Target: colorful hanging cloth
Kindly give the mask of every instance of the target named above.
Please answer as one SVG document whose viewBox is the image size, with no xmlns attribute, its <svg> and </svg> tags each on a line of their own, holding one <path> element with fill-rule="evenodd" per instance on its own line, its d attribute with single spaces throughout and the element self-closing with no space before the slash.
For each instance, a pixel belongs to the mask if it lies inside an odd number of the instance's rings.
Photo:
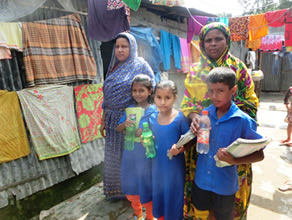
<svg viewBox="0 0 292 220">
<path fill-rule="evenodd" d="M 38 156 L 39 160 L 42 160 L 66 155 L 80 148 L 81 144 L 77 130 L 76 117 L 74 109 L 73 87 L 60 85 L 50 85 L 50 86 L 25 89 L 17 92 L 22 106 L 24 116 L 31 138 L 33 146 Z"/>
<path fill-rule="evenodd" d="M 14 49 L 19 51 L 23 51 L 22 42 L 22 34 L 21 25 L 20 23 L 12 22 L 0 22 L 0 47 L 5 47 L 10 49 Z"/>
<path fill-rule="evenodd" d="M 146 60 L 151 67 L 154 73 L 156 73 L 160 72 L 160 68 L 159 67 L 162 60 L 163 55 L 158 41 L 153 33 L 153 28 L 149 28 L 131 27 L 130 32 L 135 38 L 137 42 L 138 46 L 138 55 Z"/>
<path fill-rule="evenodd" d="M 219 17 L 209 17 L 207 21 L 207 24 L 214 22 L 219 22 Z"/>
<path fill-rule="evenodd" d="M 181 49 L 180 42 L 178 37 L 172 34 L 161 29 L 160 32 L 160 45 L 163 55 L 163 67 L 165 71 L 169 70 L 170 66 L 170 56 L 172 55 L 174 56 L 175 66 L 177 69 L 181 69 Z"/>
<path fill-rule="evenodd" d="M 248 32 L 249 37 L 249 41 L 253 41 L 257 39 L 259 39 L 267 35 L 268 33 L 268 24 L 266 19 L 265 18 L 265 14 L 259 14 L 255 15 L 251 15 L 249 18 L 249 23 L 248 27 L 249 33 Z"/>
<path fill-rule="evenodd" d="M 16 92 L 9 92 L 5 90 L 0 90 L 0 147 L 1 145 L 0 152 L 0 163 L 11 161 L 26 156 L 30 153 L 30 149 L 28 140 L 21 112 L 19 101 Z"/>
<path fill-rule="evenodd" d="M 247 33 L 248 27 L 248 17 L 246 16 L 244 17 L 230 17 L 229 20 L 229 27 L 231 34 L 231 40 L 234 41 L 246 40 L 248 37 L 248 31 Z"/>
<path fill-rule="evenodd" d="M 192 63 L 195 63 L 200 61 L 200 55 L 201 51 L 200 49 L 199 40 L 192 40 L 191 43 L 191 51 L 192 59 Z"/>
<path fill-rule="evenodd" d="M 191 44 L 187 43 L 187 40 L 182 38 L 179 38 L 181 47 L 181 69 L 184 73 L 189 72 L 191 63 L 192 63 L 192 59 L 190 51 L 190 45 Z"/>
<path fill-rule="evenodd" d="M 208 21 L 208 17 L 204 16 L 189 16 L 188 21 L 187 39 L 187 42 L 190 43 L 192 39 L 194 34 L 198 36 L 203 26 L 206 25 L 207 21 Z"/>
<path fill-rule="evenodd" d="M 123 0 L 124 3 L 130 8 L 136 11 L 137 11 L 141 3 L 141 0 Z"/>
<path fill-rule="evenodd" d="M 152 0 L 152 4 L 156 5 L 160 5 L 173 6 L 183 6 L 184 4 L 184 0 Z"/>
<path fill-rule="evenodd" d="M 227 17 L 220 17 L 219 20 L 219 22 L 223 23 L 227 26 L 229 26 L 229 18 Z"/>
<path fill-rule="evenodd" d="M 245 43 L 245 47 L 248 48 L 252 49 L 254 51 L 260 48 L 261 46 L 261 38 L 257 39 L 253 41 L 246 40 Z"/>
<path fill-rule="evenodd" d="M 81 20 L 79 14 L 74 14 L 66 16 L 47 20 L 23 23 L 23 36 L 24 58 L 23 58 L 26 71 L 26 77 L 28 86 L 32 86 L 53 83 L 68 83 L 83 80 L 96 80 L 96 64 L 88 43 L 85 33 L 81 24 Z"/>
<path fill-rule="evenodd" d="M 288 9 L 285 19 L 285 46 L 287 47 L 292 46 L 292 8 L 291 8 L 289 9 Z"/>
<path fill-rule="evenodd" d="M 284 13 L 287 13 L 287 9 L 281 9 L 283 10 L 274 11 L 270 11 L 265 13 L 265 17 L 268 23 L 268 26 L 273 27 L 280 27 L 284 25 L 285 16 L 286 14 Z"/>
<path fill-rule="evenodd" d="M 5 47 L 0 47 L 0 60 L 3 59 L 12 59 L 12 57 L 10 49 L 9 49 Z"/>
<path fill-rule="evenodd" d="M 104 42 L 109 41 L 113 39 L 120 33 L 129 30 L 129 22 L 125 7 L 115 10 L 107 10 L 107 1 L 105 0 L 100 1 L 92 0 L 88 0 L 88 37 L 95 40 Z"/>
<path fill-rule="evenodd" d="M 123 7 L 124 7 L 124 2 L 121 0 L 108 0 L 107 6 L 107 10 L 114 10 L 119 9 Z"/>
<path fill-rule="evenodd" d="M 99 130 L 100 124 L 101 124 L 102 114 L 103 90 L 102 92 L 103 84 L 94 84 L 90 85 L 81 85 L 74 88 L 76 104 L 76 109 L 78 121 L 81 140 L 82 143 L 86 143 L 88 142 L 102 137 Z"/>
<path fill-rule="evenodd" d="M 283 40 L 281 35 L 267 35 L 261 39 L 261 45 L 260 50 L 264 52 L 270 52 L 281 51 L 282 47 L 282 40 Z"/>
</svg>

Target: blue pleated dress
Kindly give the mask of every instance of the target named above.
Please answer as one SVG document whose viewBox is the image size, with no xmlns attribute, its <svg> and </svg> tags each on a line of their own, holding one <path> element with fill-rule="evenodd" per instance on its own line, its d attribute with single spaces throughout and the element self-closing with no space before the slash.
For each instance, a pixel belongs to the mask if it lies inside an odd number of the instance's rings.
<svg viewBox="0 0 292 220">
<path fill-rule="evenodd" d="M 168 125 L 160 125 L 157 120 L 158 112 L 154 112 L 149 119 L 149 125 L 155 137 L 156 156 L 152 160 L 152 190 L 153 212 L 153 217 L 158 218 L 164 216 L 165 220 L 183 220 L 184 191 L 185 177 L 185 158 L 183 153 L 176 156 L 170 160 L 167 156 L 167 152 L 179 139 L 181 135 L 186 133 L 189 129 L 189 123 L 182 113 L 180 112 L 172 122 Z"/>
<path fill-rule="evenodd" d="M 135 142 L 134 149 L 133 151 L 124 150 L 122 158 L 121 175 L 121 181 L 123 193 L 126 195 L 140 195 L 140 202 L 143 204 L 151 201 L 152 199 L 152 160 L 145 157 L 145 149 L 141 143 L 142 142 Z M 144 115 L 141 117 L 139 128 L 144 121 L 148 121 L 150 115 L 157 109 L 152 105 L 145 109 Z M 126 113 L 121 119 L 119 123 L 123 123 L 126 119 Z M 135 107 L 134 105 L 129 107 Z"/>
</svg>

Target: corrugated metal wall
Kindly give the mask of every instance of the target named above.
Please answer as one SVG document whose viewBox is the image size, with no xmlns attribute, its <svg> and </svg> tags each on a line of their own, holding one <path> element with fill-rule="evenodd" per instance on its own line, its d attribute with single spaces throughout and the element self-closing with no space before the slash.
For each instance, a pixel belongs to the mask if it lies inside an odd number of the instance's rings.
<svg viewBox="0 0 292 220">
<path fill-rule="evenodd" d="M 261 68 L 259 68 L 263 71 L 264 75 L 264 78 L 262 82 L 262 91 L 277 92 L 282 91 L 286 91 L 292 84 L 292 70 L 290 66 L 289 60 L 287 56 L 281 57 L 279 57 L 280 61 L 280 64 L 279 71 L 277 71 L 277 74 L 273 74 L 272 71 L 275 58 L 275 54 L 274 56 L 273 53 L 261 53 L 262 58 L 261 63 Z"/>
<path fill-rule="evenodd" d="M 96 140 L 82 145 L 82 147 L 69 155 L 61 157 L 39 161 L 33 148 L 31 146 L 31 153 L 26 157 L 6 163 L 0 164 L 0 208 L 7 206 L 9 198 L 14 197 L 15 196 L 17 200 L 22 199 L 32 194 L 61 182 L 89 169 L 99 164 L 103 161 L 104 150 L 104 139 L 98 139 Z M 0 60 L 0 89 L 2 90 L 17 91 L 25 88 L 25 80 L 24 69 L 21 52 L 12 51 L 13 60 Z M 22 18 L 18 21 L 32 21 L 60 17 L 71 13 L 55 10 L 40 8 L 37 11 L 30 15 Z M 97 83 L 103 82 L 103 69 L 100 51 L 100 42 L 88 39 L 89 43 L 97 64 Z M 81 15 L 83 26 L 86 33 L 87 31 L 87 15 Z M 77 82 L 69 85 L 74 85 L 88 83 L 86 82 Z M 83 3 L 87 3 L 87 1 L 82 1 Z"/>
</svg>

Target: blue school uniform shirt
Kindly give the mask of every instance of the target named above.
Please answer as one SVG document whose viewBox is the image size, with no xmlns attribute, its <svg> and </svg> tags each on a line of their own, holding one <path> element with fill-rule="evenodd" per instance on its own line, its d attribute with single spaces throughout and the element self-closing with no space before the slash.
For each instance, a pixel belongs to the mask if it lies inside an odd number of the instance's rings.
<svg viewBox="0 0 292 220">
<path fill-rule="evenodd" d="M 253 119 L 241 110 L 233 102 L 229 110 L 229 111 L 218 120 L 216 112 L 216 108 L 213 104 L 204 110 L 209 110 L 209 117 L 211 121 L 211 127 L 209 141 L 210 148 L 208 154 L 199 154 L 197 164 L 195 178 L 195 182 L 198 187 L 204 190 L 211 191 L 220 195 L 231 195 L 236 193 L 239 188 L 238 183 L 238 173 L 236 165 L 220 168 L 216 166 L 216 162 L 214 158 L 219 148 L 224 148 L 228 146 L 238 138 L 251 139 L 259 139 L 263 137 L 256 132 L 257 124 Z"/>
</svg>

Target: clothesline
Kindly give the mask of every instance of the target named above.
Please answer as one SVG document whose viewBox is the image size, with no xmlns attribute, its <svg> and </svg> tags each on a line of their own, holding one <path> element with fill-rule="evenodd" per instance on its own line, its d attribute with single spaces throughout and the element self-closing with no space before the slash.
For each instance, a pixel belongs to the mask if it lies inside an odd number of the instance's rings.
<svg viewBox="0 0 292 220">
<path fill-rule="evenodd" d="M 255 28 L 252 29 L 247 31 L 235 33 L 231 33 L 231 35 L 238 34 L 242 34 L 250 32 L 248 31 L 253 31 L 259 29 L 260 29 L 273 23 L 281 18 L 287 14 L 288 10 L 289 9 L 286 9 L 286 13 L 285 11 L 282 15 L 271 22 L 259 27 Z M 195 19 L 187 7 L 186 8 L 191 18 L 198 24 L 203 27 L 204 25 L 203 26 L 200 22 Z"/>
</svg>

